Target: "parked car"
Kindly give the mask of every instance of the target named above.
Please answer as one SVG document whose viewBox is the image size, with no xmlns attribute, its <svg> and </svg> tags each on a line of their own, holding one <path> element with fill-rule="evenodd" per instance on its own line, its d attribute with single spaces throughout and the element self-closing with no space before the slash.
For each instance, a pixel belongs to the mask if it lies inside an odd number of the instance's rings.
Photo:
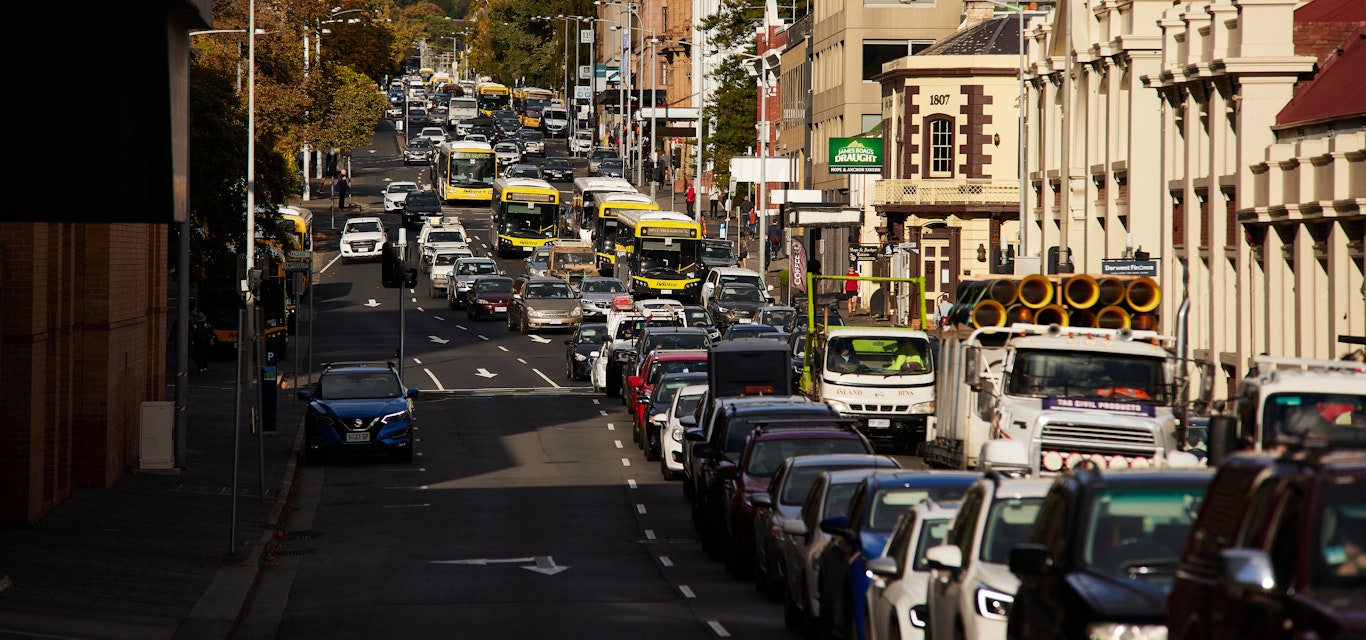
<svg viewBox="0 0 1366 640">
<path fill-rule="evenodd" d="M 933 547 L 926 552 L 931 570 L 930 586 L 927 597 L 928 636 L 933 638 L 964 637 L 998 640 L 1006 637 L 1006 625 L 1019 583 L 1018 577 L 1009 570 L 1008 563 L 1012 548 L 1027 538 L 1053 480 L 1010 476 L 989 471 L 970 488 L 960 503 L 945 544 Z"/>
<path fill-rule="evenodd" d="M 566 281 L 548 276 L 523 276 L 516 279 L 513 286 L 512 298 L 508 306 L 508 329 L 526 333 L 541 329 L 576 329 L 581 323 L 582 313 L 575 293 Z"/>
<path fill-rule="evenodd" d="M 1108 470 L 1085 465 L 1057 476 L 1039 512 L 1061 515 L 1037 521 L 1025 543 L 1016 545 L 1009 555 L 1009 568 L 1020 580 L 1007 623 L 1006 637 L 1023 639 L 1120 635 L 1125 630 L 1140 630 L 1143 638 L 1166 632 L 1165 615 L 1176 564 L 1212 477 L 1211 469 Z"/>
<path fill-rule="evenodd" d="M 824 471 L 859 468 L 880 469 L 899 469 L 903 466 L 893 457 L 875 454 L 829 454 L 788 457 L 774 474 L 766 492 L 753 494 L 750 499 L 755 509 L 754 524 L 754 580 L 756 588 L 775 600 L 781 599 L 786 579 L 786 567 L 782 554 L 783 538 L 789 535 L 782 530 L 787 520 L 800 518 L 801 509 L 813 484 Z"/>
<path fill-rule="evenodd" d="M 324 456 L 385 454 L 405 463 L 413 460 L 413 443 L 412 432 L 414 420 L 411 399 L 419 396 L 418 388 L 404 388 L 394 362 L 376 363 L 337 363 L 326 365 L 313 386 L 296 390 L 297 398 L 308 403 L 303 422 L 304 438 L 301 454 L 304 464 L 317 464 Z"/>
<path fill-rule="evenodd" d="M 468 295 L 474 281 L 484 276 L 491 275 L 502 275 L 496 263 L 492 258 L 484 257 L 466 257 L 456 261 L 451 271 L 447 292 L 448 305 L 452 308 L 457 308 L 468 303 Z"/>
<path fill-rule="evenodd" d="M 566 377 L 571 380 L 585 380 L 589 378 L 592 360 L 596 357 L 607 337 L 607 325 L 603 323 L 581 323 L 570 338 L 565 340 L 566 348 L 565 360 L 566 368 Z"/>
<path fill-rule="evenodd" d="M 915 640 L 924 638 L 927 621 L 926 596 L 929 580 L 929 566 L 925 555 L 928 548 L 945 542 L 952 518 L 957 514 L 958 502 L 924 501 L 900 517 L 890 536 L 882 556 L 867 561 L 865 565 L 871 577 L 867 598 L 866 637 L 870 640 Z"/>
<path fill-rule="evenodd" d="M 568 159 L 560 156 L 547 156 L 541 166 L 545 180 L 553 182 L 572 182 L 574 178 L 573 168 Z"/>
<path fill-rule="evenodd" d="M 580 303 L 585 319 L 594 318 L 600 318 L 605 321 L 607 313 L 611 309 L 613 300 L 617 297 L 628 293 L 624 284 L 618 278 L 601 276 L 590 276 L 585 278 L 579 283 Z"/>
<path fill-rule="evenodd" d="M 407 197 L 411 193 L 420 190 L 419 186 L 416 182 L 406 181 L 392 181 L 386 187 L 382 194 L 384 212 L 402 211 Z"/>
<path fill-rule="evenodd" d="M 387 233 L 380 218 L 376 216 L 360 216 L 349 218 L 344 224 L 339 241 L 340 254 L 343 261 L 348 262 L 356 260 L 379 260 L 387 240 Z"/>
<path fill-rule="evenodd" d="M 514 281 L 511 277 L 499 276 L 480 276 L 471 284 L 466 309 L 468 319 L 477 320 L 506 315 Z"/>
<path fill-rule="evenodd" d="M 971 486 L 982 477 L 981 473 L 966 471 L 880 471 L 865 478 L 854 491 L 847 514 L 835 514 L 820 523 L 820 528 L 832 537 L 821 553 L 819 574 L 820 630 L 823 637 L 861 640 L 865 635 L 866 596 L 871 580 L 864 565 L 865 561 L 881 556 L 898 518 L 916 505 L 928 499 L 938 502 L 953 501 L 962 498 Z"/>
<path fill-rule="evenodd" d="M 704 383 L 700 384 L 690 384 L 680 389 L 675 393 L 673 401 L 665 413 L 665 421 L 662 431 L 665 435 L 661 440 L 660 469 L 664 480 L 681 479 L 683 472 L 683 449 L 686 439 L 684 434 L 685 430 L 681 420 L 685 415 L 695 420 L 695 416 L 707 392 L 708 385 Z"/>
</svg>

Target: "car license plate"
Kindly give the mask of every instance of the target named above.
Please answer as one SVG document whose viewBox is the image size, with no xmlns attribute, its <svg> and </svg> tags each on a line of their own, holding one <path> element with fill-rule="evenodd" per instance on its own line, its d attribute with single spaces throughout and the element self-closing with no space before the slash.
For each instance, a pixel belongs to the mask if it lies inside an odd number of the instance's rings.
<svg viewBox="0 0 1366 640">
<path fill-rule="evenodd" d="M 549 324 L 554 325 L 559 325 L 563 324 L 561 320 L 551 320 L 550 319 Z"/>
<path fill-rule="evenodd" d="M 663 295 L 670 295 L 674 292 L 673 291 L 668 289 L 665 289 L 660 292 Z"/>
<path fill-rule="evenodd" d="M 522 248 L 524 249 L 523 250 L 527 252 L 531 252 L 533 249 L 533 247 L 527 246 Z"/>
<path fill-rule="evenodd" d="M 504 312 L 508 311 L 506 306 L 498 306 L 496 307 L 495 308 L 495 312 Z"/>
<path fill-rule="evenodd" d="M 346 434 L 346 442 L 370 442 L 370 432 L 351 432 Z"/>
<path fill-rule="evenodd" d="M 357 247 L 356 250 L 360 253 L 366 253 L 371 251 L 372 249 L 368 247 Z"/>
<path fill-rule="evenodd" d="M 749 319 L 742 318 L 737 321 L 741 324 L 751 324 L 753 321 Z"/>
<path fill-rule="evenodd" d="M 868 419 L 868 426 L 871 428 L 890 428 L 890 419 Z"/>
</svg>

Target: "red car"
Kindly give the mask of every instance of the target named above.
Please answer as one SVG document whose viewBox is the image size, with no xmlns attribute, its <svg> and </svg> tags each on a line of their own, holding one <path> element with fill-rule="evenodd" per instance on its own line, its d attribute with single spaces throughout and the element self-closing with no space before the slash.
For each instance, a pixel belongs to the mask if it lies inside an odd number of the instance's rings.
<svg viewBox="0 0 1366 640">
<path fill-rule="evenodd" d="M 506 317 L 509 299 L 512 291 L 513 279 L 505 276 L 484 276 L 474 281 L 471 285 L 466 303 L 467 317 L 472 320 L 496 317 Z"/>
<path fill-rule="evenodd" d="M 630 391 L 627 395 L 633 418 L 633 440 L 643 450 L 647 441 L 645 429 L 649 419 L 647 413 L 654 386 L 665 373 L 707 372 L 709 359 L 708 351 L 699 349 L 673 350 L 656 349 L 650 352 L 641 362 L 636 375 L 628 377 L 627 382 Z"/>
</svg>

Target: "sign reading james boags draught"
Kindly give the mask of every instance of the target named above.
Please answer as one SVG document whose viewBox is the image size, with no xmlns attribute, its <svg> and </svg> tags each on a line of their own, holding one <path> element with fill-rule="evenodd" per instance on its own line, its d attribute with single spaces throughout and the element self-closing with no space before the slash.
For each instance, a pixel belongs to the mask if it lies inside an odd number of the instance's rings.
<svg viewBox="0 0 1366 640">
<path fill-rule="evenodd" d="M 830 138 L 828 147 L 829 153 L 828 161 L 829 172 L 836 174 L 880 174 L 882 170 L 882 155 L 883 147 L 881 138 Z"/>
</svg>

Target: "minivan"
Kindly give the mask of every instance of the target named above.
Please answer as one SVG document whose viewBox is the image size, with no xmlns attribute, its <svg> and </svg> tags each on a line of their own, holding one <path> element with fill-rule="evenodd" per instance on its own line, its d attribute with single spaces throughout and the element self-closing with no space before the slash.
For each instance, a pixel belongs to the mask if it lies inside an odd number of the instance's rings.
<svg viewBox="0 0 1366 640">
<path fill-rule="evenodd" d="M 567 132 L 569 123 L 569 117 L 567 109 L 556 107 L 548 107 L 542 110 L 540 122 L 546 135 L 550 137 L 558 137 L 565 136 Z"/>
</svg>

